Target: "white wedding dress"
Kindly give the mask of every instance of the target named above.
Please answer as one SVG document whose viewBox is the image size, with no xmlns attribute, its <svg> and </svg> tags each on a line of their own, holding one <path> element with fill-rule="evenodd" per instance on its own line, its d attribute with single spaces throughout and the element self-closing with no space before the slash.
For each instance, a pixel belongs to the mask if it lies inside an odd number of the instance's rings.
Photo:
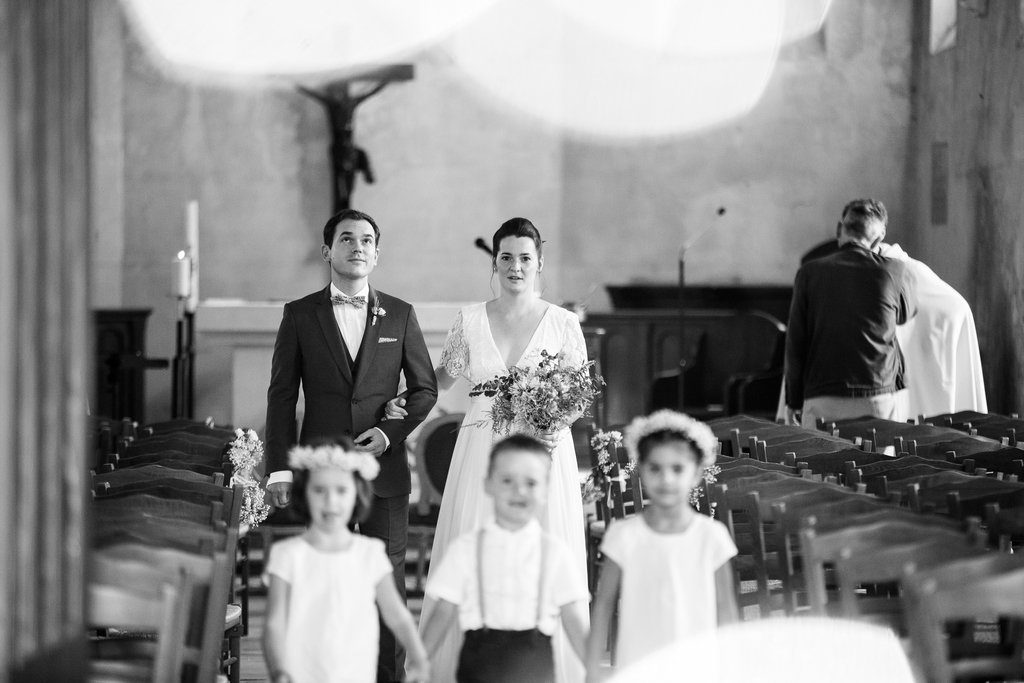
<svg viewBox="0 0 1024 683">
<path fill-rule="evenodd" d="M 473 399 L 458 436 L 444 490 L 431 556 L 431 568 L 438 565 L 450 542 L 493 516 L 493 505 L 483 488 L 491 445 L 502 436 L 492 433 L 489 411 L 493 399 L 480 396 Z M 583 510 L 578 466 L 570 430 L 565 428 L 554 451 L 547 509 L 540 514 L 542 526 L 570 549 L 580 581 L 586 581 L 586 559 Z M 448 335 L 440 362 L 452 377 L 465 377 L 473 386 L 509 372 L 492 338 L 484 302 L 461 309 Z M 522 356 L 515 364 L 521 368 L 536 366 L 542 349 L 553 354 L 564 350 L 574 365 L 587 361 L 585 342 L 578 318 L 575 314 L 555 305 L 549 305 Z M 561 627 L 553 639 L 557 683 L 580 683 L 586 676 Z M 462 633 L 457 628 L 447 635 L 439 653 L 431 662 L 432 683 L 450 683 L 454 682 Z M 424 602 L 420 625 L 425 624 L 434 602 L 428 597 Z"/>
</svg>

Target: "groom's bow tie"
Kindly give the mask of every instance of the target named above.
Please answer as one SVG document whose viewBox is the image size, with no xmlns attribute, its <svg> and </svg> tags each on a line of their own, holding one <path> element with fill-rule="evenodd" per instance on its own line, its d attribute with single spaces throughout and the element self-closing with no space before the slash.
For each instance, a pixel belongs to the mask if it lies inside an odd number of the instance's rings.
<svg viewBox="0 0 1024 683">
<path fill-rule="evenodd" d="M 346 304 L 354 306 L 357 308 L 363 308 L 366 303 L 366 296 L 350 296 L 343 294 L 336 294 L 331 296 L 331 303 L 334 305 L 341 305 Z"/>
</svg>

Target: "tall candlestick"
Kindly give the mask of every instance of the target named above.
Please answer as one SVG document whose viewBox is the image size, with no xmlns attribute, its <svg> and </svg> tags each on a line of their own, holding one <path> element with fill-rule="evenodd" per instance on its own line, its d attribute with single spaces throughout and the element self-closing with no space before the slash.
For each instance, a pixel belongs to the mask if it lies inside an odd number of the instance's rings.
<svg viewBox="0 0 1024 683">
<path fill-rule="evenodd" d="M 197 310 L 199 298 L 198 291 L 198 276 L 199 218 L 199 210 L 198 201 L 192 200 L 187 203 L 186 212 L 187 216 L 186 223 L 186 256 L 190 263 L 190 277 L 189 290 L 186 303 L 186 310 L 193 313 Z"/>
</svg>

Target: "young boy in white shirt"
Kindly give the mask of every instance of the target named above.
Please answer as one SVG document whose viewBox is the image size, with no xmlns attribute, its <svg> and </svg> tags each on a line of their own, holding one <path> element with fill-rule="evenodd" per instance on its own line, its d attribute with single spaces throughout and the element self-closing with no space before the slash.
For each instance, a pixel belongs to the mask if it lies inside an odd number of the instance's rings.
<svg viewBox="0 0 1024 683">
<path fill-rule="evenodd" d="M 578 576 L 570 559 L 570 552 L 560 540 L 544 532 L 537 518 L 538 509 L 546 504 L 552 460 L 548 447 L 533 437 L 517 434 L 497 442 L 491 451 L 485 491 L 494 501 L 495 519 L 481 528 L 458 537 L 451 545 L 426 585 L 426 594 L 438 601 L 423 631 L 431 660 L 456 617 L 464 636 L 456 677 L 457 683 L 554 683 L 555 675 L 551 638 L 561 621 L 573 650 L 583 660 L 587 634 L 586 613 L 589 596 L 585 577 Z"/>
</svg>

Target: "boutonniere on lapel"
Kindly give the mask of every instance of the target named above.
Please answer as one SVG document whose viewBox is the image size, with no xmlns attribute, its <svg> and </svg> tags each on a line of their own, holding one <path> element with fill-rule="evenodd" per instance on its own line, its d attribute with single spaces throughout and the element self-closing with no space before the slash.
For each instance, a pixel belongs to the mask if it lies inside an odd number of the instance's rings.
<svg viewBox="0 0 1024 683">
<path fill-rule="evenodd" d="M 386 311 L 380 304 L 379 297 L 374 296 L 373 306 L 371 310 L 372 315 L 371 322 L 371 327 L 376 325 L 378 317 L 382 318 L 386 316 Z"/>
</svg>

